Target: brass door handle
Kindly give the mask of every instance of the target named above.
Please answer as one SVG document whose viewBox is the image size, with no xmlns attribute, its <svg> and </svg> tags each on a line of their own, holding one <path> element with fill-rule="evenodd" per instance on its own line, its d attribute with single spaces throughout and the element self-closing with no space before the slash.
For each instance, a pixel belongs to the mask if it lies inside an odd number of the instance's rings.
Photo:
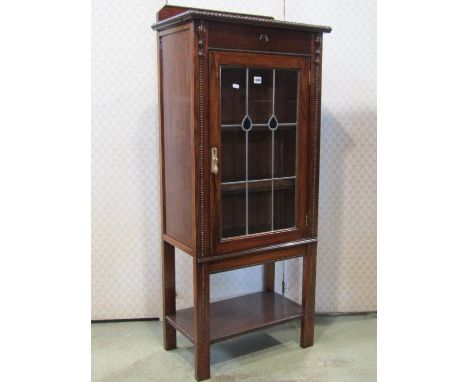
<svg viewBox="0 0 468 382">
<path fill-rule="evenodd" d="M 217 173 L 218 175 L 218 150 L 216 147 L 212 147 L 211 152 L 211 172 L 216 175 Z"/>
</svg>

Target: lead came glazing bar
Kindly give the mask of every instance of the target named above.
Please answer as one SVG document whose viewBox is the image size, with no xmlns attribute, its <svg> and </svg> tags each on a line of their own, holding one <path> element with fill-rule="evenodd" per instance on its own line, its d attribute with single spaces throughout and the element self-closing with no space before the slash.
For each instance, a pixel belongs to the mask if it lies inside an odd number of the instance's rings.
<svg viewBox="0 0 468 382">
<path fill-rule="evenodd" d="M 272 135 L 272 144 L 271 167 L 271 229 L 273 232 L 274 228 L 274 174 L 274 164 L 275 164 L 274 160 L 275 152 L 274 148 L 275 142 L 275 131 L 273 130 L 271 131 Z M 275 114 L 275 83 L 276 71 L 277 70 L 273 69 L 273 73 L 272 96 L 272 116 L 276 115 Z"/>
<path fill-rule="evenodd" d="M 241 124 L 222 124 L 221 127 L 224 128 L 233 128 L 240 127 L 243 125 Z M 254 123 L 253 122 L 252 127 L 266 127 L 270 125 L 267 123 L 260 123 L 256 124 Z M 296 126 L 296 123 L 294 122 L 290 123 L 278 123 L 278 125 L 279 127 L 284 126 Z"/>
<path fill-rule="evenodd" d="M 232 185 L 246 183 L 245 179 L 240 181 L 222 182 L 222 185 Z M 263 179 L 257 179 L 249 180 L 248 183 L 255 183 L 269 181 L 273 180 L 270 178 L 265 178 Z M 281 180 L 295 179 L 297 177 L 295 176 L 288 176 L 286 177 L 282 177 L 274 178 L 272 179 L 276 181 Z"/>
<path fill-rule="evenodd" d="M 246 236 L 249 232 L 249 226 L 248 228 L 249 222 L 248 215 L 249 211 L 248 188 L 249 190 L 248 183 L 248 145 L 249 141 L 248 139 L 249 135 L 249 131 L 245 131 L 246 136 L 245 155 L 245 172 L 246 180 L 245 199 L 246 197 L 245 204 L 245 212 L 246 226 L 245 228 Z M 249 68 L 246 68 L 246 101 L 245 99 L 246 105 L 246 115 L 247 117 L 249 112 L 248 107 L 248 98 L 249 94 L 248 90 L 249 86 Z"/>
</svg>

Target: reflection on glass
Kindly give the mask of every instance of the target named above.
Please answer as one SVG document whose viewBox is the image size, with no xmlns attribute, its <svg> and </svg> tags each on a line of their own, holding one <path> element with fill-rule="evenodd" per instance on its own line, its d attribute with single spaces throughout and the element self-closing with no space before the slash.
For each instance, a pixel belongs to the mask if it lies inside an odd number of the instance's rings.
<svg viewBox="0 0 468 382">
<path fill-rule="evenodd" d="M 245 189 L 247 183 L 243 182 L 237 185 L 223 185 L 222 188 L 221 208 L 222 212 L 222 237 L 230 237 L 244 235 L 246 231 L 246 215 L 245 202 L 246 194 Z"/>
<path fill-rule="evenodd" d="M 246 72 L 245 68 L 222 68 L 221 75 L 221 124 L 239 124 L 245 114 L 245 107 L 246 103 L 245 101 L 246 93 L 245 89 L 246 85 Z"/>
<path fill-rule="evenodd" d="M 221 212 L 222 237 L 225 238 L 294 227 L 296 219 L 296 150 L 298 71 L 287 69 L 271 69 L 228 67 L 221 67 L 221 179 L 222 183 Z"/>
<path fill-rule="evenodd" d="M 269 69 L 255 69 L 251 68 L 248 75 L 249 79 L 248 96 L 248 111 L 254 124 L 266 123 L 272 114 L 272 110 L 273 104 L 272 100 L 273 94 L 273 70 Z"/>
<path fill-rule="evenodd" d="M 245 153 L 245 133 L 239 128 L 226 128 L 221 130 L 221 139 L 222 155 L 220 163 L 221 167 L 221 182 L 245 181 L 246 177 L 246 169 L 245 162 L 246 158 Z"/>
<path fill-rule="evenodd" d="M 248 195 L 248 233 L 251 234 L 270 231 L 272 228 L 272 211 L 271 207 L 272 189 L 272 185 L 271 180 L 263 180 L 265 181 L 249 182 Z"/>
<path fill-rule="evenodd" d="M 272 178 L 272 165 L 271 154 L 272 156 L 271 131 L 265 126 L 256 126 L 249 132 L 248 141 L 248 180 L 254 180 Z"/>
<path fill-rule="evenodd" d="M 274 146 L 275 156 L 274 171 L 275 177 L 287 177 L 295 175 L 296 167 L 296 126 L 279 126 L 275 132 Z"/>
<path fill-rule="evenodd" d="M 275 114 L 280 123 L 296 123 L 297 105 L 297 96 L 298 72 L 295 70 L 275 70 L 275 80 L 276 84 L 275 89 Z"/>
<path fill-rule="evenodd" d="M 273 181 L 274 197 L 274 229 L 281 229 L 295 226 L 295 179 L 282 179 Z"/>
</svg>

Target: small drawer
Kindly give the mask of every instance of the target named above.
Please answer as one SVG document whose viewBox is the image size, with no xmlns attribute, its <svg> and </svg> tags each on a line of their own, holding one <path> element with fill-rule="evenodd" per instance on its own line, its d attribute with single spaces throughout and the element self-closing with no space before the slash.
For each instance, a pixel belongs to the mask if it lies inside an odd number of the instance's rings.
<svg viewBox="0 0 468 382">
<path fill-rule="evenodd" d="M 311 54 L 311 33 L 291 30 L 243 25 L 227 24 L 223 24 L 212 22 L 208 28 L 209 31 L 208 44 L 210 48 L 216 48 L 242 50 L 246 50 L 307 54 Z"/>
</svg>

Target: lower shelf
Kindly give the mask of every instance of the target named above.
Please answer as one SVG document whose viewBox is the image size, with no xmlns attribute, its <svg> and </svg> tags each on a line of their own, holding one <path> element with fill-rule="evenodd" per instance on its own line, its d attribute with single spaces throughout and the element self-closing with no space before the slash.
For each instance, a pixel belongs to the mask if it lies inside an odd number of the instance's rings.
<svg viewBox="0 0 468 382">
<path fill-rule="evenodd" d="M 302 306 L 274 292 L 260 292 L 235 298 L 214 302 L 210 304 L 210 342 L 213 343 L 229 339 L 236 336 L 302 317 Z M 183 334 L 194 343 L 194 308 L 189 308 L 177 311 L 176 314 L 166 315 L 167 322 Z"/>
</svg>

